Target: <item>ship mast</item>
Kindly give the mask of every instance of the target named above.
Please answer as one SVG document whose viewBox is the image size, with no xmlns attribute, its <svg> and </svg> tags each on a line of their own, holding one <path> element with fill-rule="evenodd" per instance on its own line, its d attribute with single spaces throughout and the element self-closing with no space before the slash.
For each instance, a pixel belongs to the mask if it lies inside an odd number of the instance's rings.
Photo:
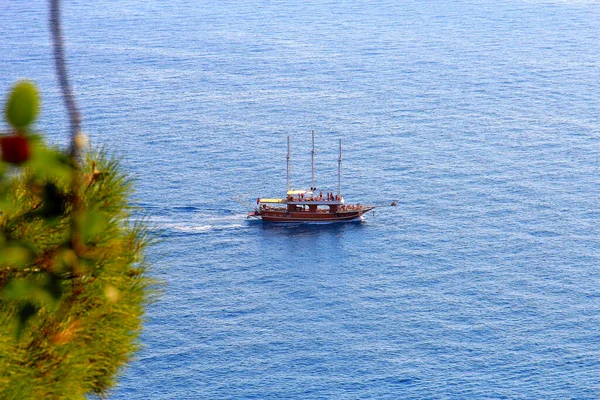
<svg viewBox="0 0 600 400">
<path fill-rule="evenodd" d="M 312 159 L 312 164 L 311 162 L 312 168 L 312 180 L 311 191 L 315 191 L 316 190 L 315 183 L 314 167 L 315 149 L 315 138 L 314 129 L 312 132 L 312 153 L 311 151 Z"/>
<path fill-rule="evenodd" d="M 340 137 L 339 142 L 339 150 L 338 169 L 338 194 L 341 199 L 341 174 L 342 154 L 342 140 Z"/>
<path fill-rule="evenodd" d="M 290 138 L 288 135 L 287 140 L 288 149 L 287 154 L 287 175 L 286 173 L 287 179 L 287 186 L 286 197 L 288 192 L 290 191 L 290 157 L 291 159 L 290 152 Z"/>
</svg>

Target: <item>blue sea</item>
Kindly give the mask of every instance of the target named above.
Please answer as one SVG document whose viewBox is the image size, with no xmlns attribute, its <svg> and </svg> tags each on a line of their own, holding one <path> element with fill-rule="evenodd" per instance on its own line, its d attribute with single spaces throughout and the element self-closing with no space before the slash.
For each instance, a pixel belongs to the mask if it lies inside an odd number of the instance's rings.
<svg viewBox="0 0 600 400">
<path fill-rule="evenodd" d="M 110 399 L 599 399 L 600 390 L 600 3 L 589 0 L 370 1 L 350 0 L 215 0 L 197 1 L 64 1 L 63 8 L 69 70 L 91 143 L 117 156 L 136 183 L 135 203 L 150 222 L 158 243 L 148 250 L 153 275 L 164 283 L 159 300 L 148 308 L 140 353 L 122 373 Z M 54 73 L 46 1 L 0 0 L 0 93 L 5 94 L 19 77 L 37 81 L 43 94 L 43 111 L 37 126 L 53 144 L 67 145 L 68 123 Z M 361 223 L 269 225 L 245 220 L 257 197 L 280 197 L 286 189 L 286 143 L 291 140 L 291 183 L 294 188 L 311 187 L 311 130 L 316 133 L 316 187 L 336 192 L 338 139 L 343 139 L 342 191 L 347 202 L 399 206 L 378 209 Z"/>
</svg>

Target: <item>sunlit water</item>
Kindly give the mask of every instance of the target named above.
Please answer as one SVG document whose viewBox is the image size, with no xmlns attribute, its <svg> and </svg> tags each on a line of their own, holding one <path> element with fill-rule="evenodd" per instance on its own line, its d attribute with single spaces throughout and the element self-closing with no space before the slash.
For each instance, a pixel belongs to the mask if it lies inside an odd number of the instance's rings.
<svg viewBox="0 0 600 400">
<path fill-rule="evenodd" d="M 111 394 L 114 399 L 371 398 L 526 398 L 531 399 L 600 398 L 600 209 L 600 4 L 594 1 L 269 1 L 102 1 L 66 2 L 64 9 L 70 72 L 92 142 L 117 154 L 137 182 L 136 204 L 143 208 L 160 242 L 149 251 L 155 275 L 166 283 L 161 300 L 149 308 L 142 340 L 144 347 Z M 54 143 L 65 144 L 68 126 L 53 73 L 45 1 L 0 1 L 0 91 L 5 94 L 14 80 L 26 76 L 39 82 L 44 95 L 44 112 L 38 125 Z M 347 201 L 382 204 L 397 200 L 400 207 L 379 209 L 362 223 L 277 226 L 245 221 L 246 208 L 231 199 L 240 197 L 251 204 L 257 196 L 279 196 L 285 189 L 286 136 L 291 134 L 293 187 L 310 187 L 310 130 L 317 131 L 317 186 L 327 192 L 337 188 L 337 138 L 344 142 L 343 191 Z"/>
</svg>

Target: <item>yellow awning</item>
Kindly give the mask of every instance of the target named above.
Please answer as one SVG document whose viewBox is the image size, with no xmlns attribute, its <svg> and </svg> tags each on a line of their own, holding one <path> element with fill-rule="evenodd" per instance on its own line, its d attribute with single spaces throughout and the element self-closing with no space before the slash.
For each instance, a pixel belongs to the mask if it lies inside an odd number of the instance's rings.
<svg viewBox="0 0 600 400">
<path fill-rule="evenodd" d="M 260 202 L 263 203 L 286 203 L 286 199 L 279 199 L 273 198 L 270 198 L 266 199 L 260 199 Z"/>
</svg>

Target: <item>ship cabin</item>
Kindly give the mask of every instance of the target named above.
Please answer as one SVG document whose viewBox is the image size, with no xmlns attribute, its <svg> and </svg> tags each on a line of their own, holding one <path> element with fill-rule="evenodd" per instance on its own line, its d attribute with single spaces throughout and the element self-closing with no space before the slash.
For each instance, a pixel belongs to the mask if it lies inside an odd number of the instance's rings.
<svg viewBox="0 0 600 400">
<path fill-rule="evenodd" d="M 320 213 L 329 213 L 334 214 L 344 209 L 344 200 L 341 196 L 330 193 L 323 194 L 322 192 L 316 193 L 309 190 L 289 190 L 285 199 L 276 198 L 264 199 L 258 199 L 257 203 L 260 205 L 260 211 L 267 212 L 297 212 Z M 279 206 L 285 204 L 285 207 Z"/>
</svg>

